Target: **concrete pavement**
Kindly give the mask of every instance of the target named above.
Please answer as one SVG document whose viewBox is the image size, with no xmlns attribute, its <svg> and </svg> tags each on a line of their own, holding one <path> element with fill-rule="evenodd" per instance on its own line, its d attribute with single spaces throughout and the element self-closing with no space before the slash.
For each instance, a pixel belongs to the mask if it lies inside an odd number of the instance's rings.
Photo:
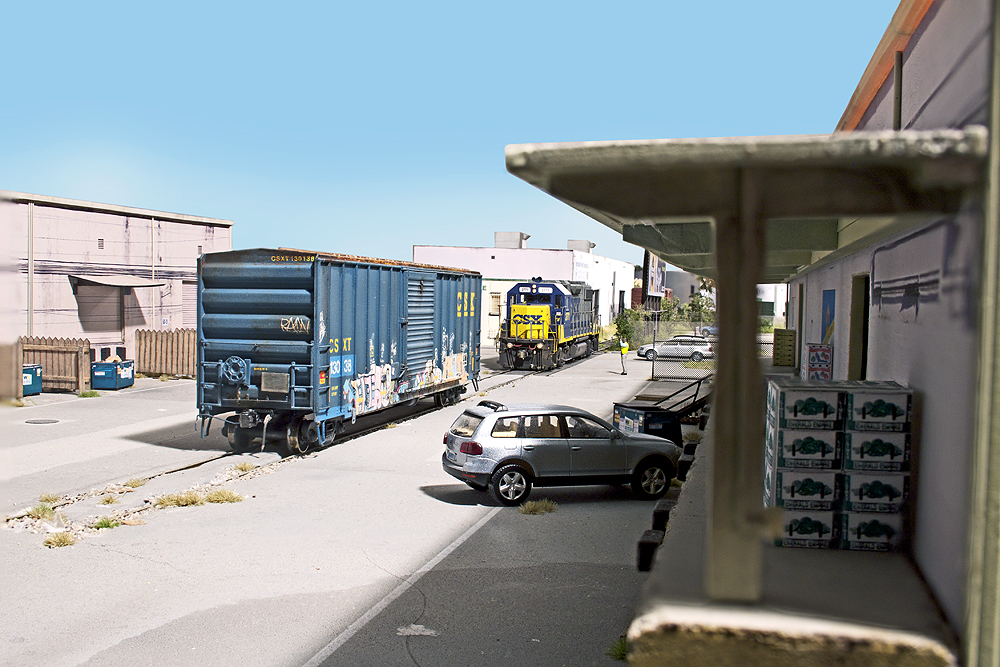
<svg viewBox="0 0 1000 667">
<path fill-rule="evenodd" d="M 177 411 L 154 419 L 177 419 L 173 424 L 110 426 L 102 434 L 76 438 L 54 429 L 51 441 L 37 435 L 34 444 L 46 465 L 30 457 L 29 443 L 4 440 L 5 461 L 29 461 L 22 475 L 16 466 L 4 482 L 4 497 L 18 503 L 35 502 L 27 493 L 61 493 L 145 474 L 157 466 L 134 452 L 150 452 L 174 466 L 183 459 L 202 463 L 195 468 L 162 476 L 126 496 L 138 499 L 212 482 L 242 459 L 275 468 L 272 472 L 225 483 L 247 499 L 237 504 L 154 510 L 141 515 L 145 524 L 92 533 L 70 548 L 46 549 L 39 534 L 0 530 L 0 557 L 8 566 L 0 577 L 0 639 L 11 665 L 201 664 L 298 665 L 307 662 L 376 603 L 496 508 L 492 502 L 451 479 L 440 469 L 441 435 L 466 405 L 465 401 L 304 457 L 277 462 L 276 454 L 229 456 L 219 434 L 206 441 L 191 437 L 184 410 L 193 410 L 193 390 L 178 383 Z M 553 371 L 511 381 L 511 374 L 483 382 L 480 394 L 499 401 L 570 403 L 609 417 L 613 401 L 628 400 L 645 386 L 647 377 L 630 364 L 631 375 L 621 376 L 618 355 L 605 354 Z M 125 394 L 115 398 L 69 400 L 73 410 L 108 410 L 107 419 L 126 421 L 163 408 L 132 404 Z M 86 519 L 114 511 L 91 500 L 85 505 L 64 508 L 68 518 Z M 2 416 L 7 429 L 21 428 L 15 421 L 45 413 L 40 407 L 14 410 L 16 417 Z M 62 462 L 62 455 L 75 455 L 74 463 Z M 481 395 L 471 391 L 466 400 L 479 400 Z M 94 449 L 92 460 L 81 453 Z"/>
</svg>

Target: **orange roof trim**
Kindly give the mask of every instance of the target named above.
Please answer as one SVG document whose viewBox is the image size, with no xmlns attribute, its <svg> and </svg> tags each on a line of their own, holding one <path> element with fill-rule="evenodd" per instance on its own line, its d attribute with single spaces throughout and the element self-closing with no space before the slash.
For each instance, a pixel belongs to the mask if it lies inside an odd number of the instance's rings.
<svg viewBox="0 0 1000 667">
<path fill-rule="evenodd" d="M 902 0 L 898 7 L 837 126 L 834 131 L 854 131 L 858 124 L 886 79 L 893 70 L 895 59 L 895 52 L 905 50 L 911 37 L 920 25 L 935 0 Z"/>
</svg>

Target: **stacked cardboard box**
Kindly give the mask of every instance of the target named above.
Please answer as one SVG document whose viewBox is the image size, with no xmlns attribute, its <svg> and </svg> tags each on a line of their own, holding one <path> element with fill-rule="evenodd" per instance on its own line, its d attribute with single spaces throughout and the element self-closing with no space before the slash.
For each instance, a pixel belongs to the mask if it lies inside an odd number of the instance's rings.
<svg viewBox="0 0 1000 667">
<path fill-rule="evenodd" d="M 776 543 L 785 546 L 871 550 L 890 550 L 899 545 L 904 529 L 902 509 L 909 497 L 911 392 L 895 382 L 825 382 L 776 377 L 768 382 L 764 504 L 784 509 L 784 534 Z"/>
<path fill-rule="evenodd" d="M 810 343 L 806 345 L 806 362 L 802 370 L 804 379 L 811 380 L 832 380 L 833 346 L 829 344 Z"/>
</svg>

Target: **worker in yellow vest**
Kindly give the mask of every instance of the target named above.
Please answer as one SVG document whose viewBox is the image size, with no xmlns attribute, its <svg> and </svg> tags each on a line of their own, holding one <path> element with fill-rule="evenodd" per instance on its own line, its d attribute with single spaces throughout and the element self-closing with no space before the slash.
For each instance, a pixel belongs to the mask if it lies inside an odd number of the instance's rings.
<svg viewBox="0 0 1000 667">
<path fill-rule="evenodd" d="M 627 375 L 625 360 L 629 349 L 628 341 L 622 337 L 620 340 L 620 347 L 622 370 L 622 375 Z"/>
</svg>

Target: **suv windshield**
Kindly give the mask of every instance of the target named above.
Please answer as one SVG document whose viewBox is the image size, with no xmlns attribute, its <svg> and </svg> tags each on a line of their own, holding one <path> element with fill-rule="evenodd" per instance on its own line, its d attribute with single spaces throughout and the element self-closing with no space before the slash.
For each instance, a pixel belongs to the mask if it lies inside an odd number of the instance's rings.
<svg viewBox="0 0 1000 667">
<path fill-rule="evenodd" d="M 463 413 L 453 424 L 450 431 L 455 435 L 462 437 L 471 437 L 475 431 L 483 420 L 483 418 L 469 413 Z"/>
</svg>

